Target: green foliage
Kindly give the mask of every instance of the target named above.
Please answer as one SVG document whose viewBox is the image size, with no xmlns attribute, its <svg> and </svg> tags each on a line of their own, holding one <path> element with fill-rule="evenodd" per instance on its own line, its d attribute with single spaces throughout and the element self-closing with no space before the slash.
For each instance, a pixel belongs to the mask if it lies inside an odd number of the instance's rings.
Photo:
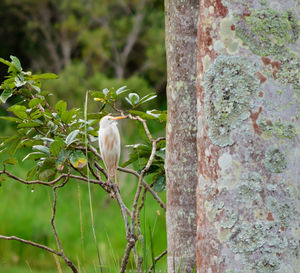
<svg viewBox="0 0 300 273">
<path fill-rule="evenodd" d="M 1 59 L 2 63 L 7 65 L 9 74 L 7 78 L 1 86 L 4 91 L 11 90 L 11 96 L 16 95 L 21 99 L 7 109 L 15 115 L 15 117 L 9 117 L 3 116 L 0 118 L 17 124 L 17 130 L 15 135 L 2 138 L 1 148 L 3 151 L 7 150 L 11 158 L 17 150 L 29 146 L 32 150 L 22 160 L 37 160 L 37 167 L 35 171 L 29 170 L 27 177 L 34 179 L 41 179 L 47 181 L 54 178 L 60 172 L 68 171 L 65 167 L 69 161 L 73 167 L 80 169 L 87 165 L 87 159 L 82 151 L 82 147 L 85 147 L 84 136 L 85 126 L 87 131 L 87 136 L 90 141 L 95 141 L 97 136 L 97 128 L 92 126 L 98 123 L 99 119 L 108 113 L 107 108 L 117 110 L 117 105 L 129 91 L 127 87 L 123 86 L 117 89 L 111 88 L 105 88 L 101 91 L 88 91 L 95 101 L 100 101 L 101 105 L 101 109 L 100 113 L 89 114 L 87 118 L 86 122 L 81 118 L 82 114 L 81 110 L 77 108 L 73 108 L 69 111 L 67 104 L 64 100 L 60 100 L 55 104 L 54 109 L 49 105 L 47 98 L 49 94 L 43 92 L 41 79 L 57 79 L 56 75 L 49 73 L 35 75 L 30 72 L 23 71 L 21 64 L 17 57 L 11 56 L 11 62 Z M 123 165 L 123 167 L 133 163 L 138 162 L 139 171 L 144 169 L 151 154 L 152 146 L 141 122 L 137 120 L 136 127 L 141 139 L 143 139 L 144 143 L 127 146 L 131 149 L 129 158 Z M 160 141 L 153 162 L 146 175 L 152 175 L 155 179 L 155 190 L 160 191 L 164 188 L 165 182 L 164 173 L 165 141 Z M 147 120 L 162 122 L 166 122 L 166 111 L 150 110 L 145 112 L 140 110 L 128 110 L 131 115 Z M 157 96 L 151 93 L 141 97 L 136 93 L 130 93 L 124 98 L 133 109 L 153 99 Z M 3 163 L 6 164 L 18 163 L 11 159 Z M 90 160 L 95 160 L 91 154 Z M 19 78 L 16 84 L 15 78 Z"/>
<path fill-rule="evenodd" d="M 159 124 L 166 120 L 166 112 L 157 110 L 143 111 L 140 106 L 154 99 L 157 95 L 150 94 L 143 96 L 132 92 L 127 96 L 128 89 L 125 85 L 117 89 L 111 88 L 105 88 L 101 91 L 89 91 L 90 96 L 100 103 L 101 112 L 97 113 L 92 113 L 84 116 L 80 108 L 69 108 L 65 100 L 59 100 L 53 107 L 49 104 L 48 97 L 49 93 L 44 90 L 41 79 L 56 79 L 55 75 L 46 73 L 38 75 L 23 71 L 20 61 L 15 57 L 9 61 L 1 61 L 8 66 L 8 76 L 1 88 L 5 91 L 8 83 L 11 90 L 11 105 L 8 109 L 12 116 L 1 118 L 15 124 L 17 128 L 15 134 L 1 138 L 1 150 L 10 156 L 3 161 L 4 167 L 11 165 L 19 166 L 19 160 L 14 154 L 27 148 L 27 152 L 22 161 L 35 160 L 35 167 L 27 169 L 26 179 L 30 181 L 35 180 L 41 180 L 47 182 L 52 181 L 62 175 L 75 172 L 83 178 L 89 177 L 90 168 L 94 168 L 94 161 L 99 160 L 97 153 L 87 151 L 86 147 L 92 150 L 98 148 L 90 146 L 96 140 L 99 119 L 112 110 L 117 114 L 126 116 L 136 122 L 140 137 L 144 142 L 131 146 L 130 158 L 123 166 L 131 164 L 136 167 L 139 174 L 143 172 L 146 182 L 150 176 L 154 182 L 149 186 L 153 186 L 155 191 L 159 192 L 165 189 L 165 173 L 164 169 L 165 149 L 165 141 L 161 138 L 155 140 L 157 145 L 156 153 L 153 158 L 153 139 L 143 127 L 149 121 L 155 121 Z M 118 110 L 118 106 L 129 100 L 129 110 Z M 97 178 L 94 171 L 90 172 Z M 19 81 L 13 80 L 19 76 Z M 152 156 L 153 160 L 149 161 Z M 132 110 L 136 108 L 140 110 Z"/>
</svg>

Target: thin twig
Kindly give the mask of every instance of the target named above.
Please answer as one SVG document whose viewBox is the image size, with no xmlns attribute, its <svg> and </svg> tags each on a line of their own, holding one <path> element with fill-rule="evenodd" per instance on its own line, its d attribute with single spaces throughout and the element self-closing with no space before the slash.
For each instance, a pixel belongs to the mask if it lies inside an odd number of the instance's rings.
<svg viewBox="0 0 300 273">
<path fill-rule="evenodd" d="M 120 273 L 124 273 L 126 270 L 127 265 L 130 254 L 130 253 L 136 242 L 137 238 L 131 238 L 130 242 L 129 240 L 126 246 L 125 252 L 123 257 L 121 263 Z"/>
<path fill-rule="evenodd" d="M 63 248 L 57 232 L 54 221 L 55 220 L 56 210 L 56 204 L 57 200 L 56 191 L 57 189 L 62 187 L 69 181 L 70 169 L 68 175 L 65 179 L 62 184 L 57 185 L 53 187 L 53 194 L 54 196 L 52 208 L 52 214 L 51 221 L 50 221 L 53 231 L 57 244 L 61 254 L 61 256 L 67 265 L 71 268 L 74 273 L 78 273 L 78 272 L 75 266 L 71 260 L 70 260 L 65 256 Z"/>
<path fill-rule="evenodd" d="M 108 176 L 104 168 L 97 162 L 95 162 L 95 167 L 101 172 L 102 172 L 106 179 L 108 178 Z"/>
<path fill-rule="evenodd" d="M 163 256 L 167 254 L 167 250 L 166 250 L 159 255 L 160 256 L 155 257 L 154 262 L 150 267 L 148 271 L 148 273 L 151 273 L 153 268 L 154 268 L 155 263 L 157 263 L 157 261 L 161 259 Z"/>
<path fill-rule="evenodd" d="M 61 253 L 58 252 L 49 247 L 46 246 L 32 241 L 23 239 L 15 236 L 8 236 L 0 235 L 0 239 L 9 240 L 13 240 L 17 241 L 40 248 L 52 253 L 56 255 L 61 257 Z"/>
<path fill-rule="evenodd" d="M 150 192 L 154 199 L 158 202 L 162 209 L 164 209 L 166 212 L 166 205 L 164 203 L 153 189 L 143 180 L 142 179 L 143 186 Z M 131 174 L 139 178 L 139 174 L 136 171 L 132 170 L 126 168 L 118 167 L 118 171 L 119 170 L 123 172 Z"/>
<path fill-rule="evenodd" d="M 10 178 L 11 178 L 24 184 L 30 185 L 31 184 L 40 184 L 48 186 L 51 186 L 57 183 L 63 178 L 69 175 L 67 174 L 62 174 L 57 178 L 49 182 L 41 181 L 42 180 L 27 181 L 20 178 L 16 176 L 15 175 L 8 172 L 4 169 L 5 170 L 0 171 L 0 175 L 3 174 Z"/>
</svg>

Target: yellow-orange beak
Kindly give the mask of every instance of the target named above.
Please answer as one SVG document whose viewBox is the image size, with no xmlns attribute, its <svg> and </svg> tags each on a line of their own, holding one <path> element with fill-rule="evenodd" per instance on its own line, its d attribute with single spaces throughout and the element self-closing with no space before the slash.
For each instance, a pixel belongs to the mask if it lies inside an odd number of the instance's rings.
<svg viewBox="0 0 300 273">
<path fill-rule="evenodd" d="M 111 120 L 118 120 L 126 118 L 126 116 L 119 116 L 111 118 Z"/>
</svg>

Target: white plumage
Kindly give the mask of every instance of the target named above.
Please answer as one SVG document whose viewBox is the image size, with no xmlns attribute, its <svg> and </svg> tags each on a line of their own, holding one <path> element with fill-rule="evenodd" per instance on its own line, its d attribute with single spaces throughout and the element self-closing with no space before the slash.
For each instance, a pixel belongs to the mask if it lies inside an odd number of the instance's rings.
<svg viewBox="0 0 300 273">
<path fill-rule="evenodd" d="M 100 126 L 98 134 L 99 147 L 102 158 L 108 173 L 108 177 L 110 181 L 113 181 L 113 178 L 115 178 L 118 164 L 120 156 L 120 136 L 116 120 L 126 118 L 122 116 L 114 117 L 108 115 L 104 117 L 100 120 Z"/>
</svg>

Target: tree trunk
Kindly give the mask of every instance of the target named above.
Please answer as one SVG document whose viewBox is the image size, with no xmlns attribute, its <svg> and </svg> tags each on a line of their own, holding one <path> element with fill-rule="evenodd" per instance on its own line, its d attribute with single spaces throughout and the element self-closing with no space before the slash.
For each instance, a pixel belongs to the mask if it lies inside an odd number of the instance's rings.
<svg viewBox="0 0 300 273">
<path fill-rule="evenodd" d="M 166 46 L 168 78 L 167 95 L 168 111 L 167 134 L 167 150 L 166 165 L 167 187 L 167 228 L 168 250 L 168 272 L 172 273 L 178 271 L 179 265 L 182 272 L 191 272 L 196 262 L 195 248 L 196 230 L 196 195 L 197 175 L 196 128 L 197 123 L 196 96 L 196 86 L 195 82 L 196 76 L 197 44 L 196 38 L 197 33 L 198 13 L 199 6 L 197 0 L 182 1 L 178 0 L 165 0 L 166 24 Z"/>
<path fill-rule="evenodd" d="M 246 1 L 226 0 L 200 0 L 200 14 L 198 34 L 198 66 L 197 99 L 199 116 L 197 142 L 199 165 L 199 184 L 197 190 L 197 269 L 199 273 L 275 272 L 286 273 L 298 273 L 300 267 L 299 248 L 300 230 L 299 226 L 300 220 L 300 136 L 300 90 L 299 67 L 299 29 L 296 11 L 297 1 L 282 0 L 272 1 L 250 0 Z"/>
</svg>

